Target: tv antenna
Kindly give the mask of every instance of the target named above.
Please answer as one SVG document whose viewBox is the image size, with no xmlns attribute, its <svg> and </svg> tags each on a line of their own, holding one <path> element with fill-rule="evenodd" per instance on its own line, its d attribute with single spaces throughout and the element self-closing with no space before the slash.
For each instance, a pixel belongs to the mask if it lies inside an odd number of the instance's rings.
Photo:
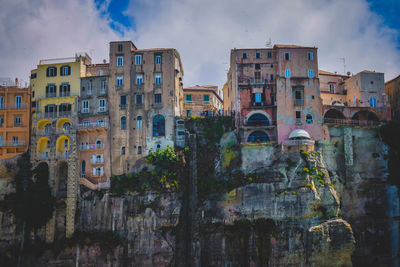
<svg viewBox="0 0 400 267">
<path fill-rule="evenodd" d="M 343 74 L 346 75 L 346 71 L 345 70 L 346 70 L 345 57 L 339 59 L 343 62 L 344 73 L 343 71 Z"/>
<path fill-rule="evenodd" d="M 272 48 L 272 45 L 271 38 L 268 38 L 270 39 L 266 42 L 265 46 L 268 48 Z"/>
</svg>

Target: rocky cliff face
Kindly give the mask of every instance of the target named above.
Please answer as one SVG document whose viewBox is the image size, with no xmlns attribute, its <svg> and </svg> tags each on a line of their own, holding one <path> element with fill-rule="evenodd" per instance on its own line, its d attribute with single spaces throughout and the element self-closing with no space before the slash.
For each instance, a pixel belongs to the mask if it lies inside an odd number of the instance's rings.
<svg viewBox="0 0 400 267">
<path fill-rule="evenodd" d="M 238 145 L 234 134 L 230 133 L 224 135 L 219 145 L 215 163 L 216 180 L 240 179 L 240 185 L 230 190 L 213 191 L 199 196 L 195 210 L 190 210 L 187 204 L 192 194 L 148 192 L 142 195 L 134 194 L 118 196 L 107 193 L 103 195 L 92 192 L 81 193 L 75 225 L 78 232 L 75 239 L 68 241 L 61 239 L 43 251 L 39 260 L 31 261 L 31 265 L 68 266 L 163 266 L 182 265 L 178 257 L 188 256 L 181 249 L 187 247 L 195 266 L 396 266 L 399 248 L 398 216 L 399 204 L 397 188 L 386 184 L 387 162 L 387 147 L 381 142 L 376 129 L 353 129 L 350 133 L 351 146 L 345 139 L 342 128 L 330 128 L 331 140 L 317 145 L 314 152 L 283 153 L 278 145 Z M 2 214 L 0 227 L 3 240 L 13 227 L 12 217 Z M 191 235 L 184 237 L 187 225 L 191 225 Z M 14 235 L 11 239 L 17 240 L 19 235 Z M 188 216 L 178 216 L 187 211 Z"/>
</svg>

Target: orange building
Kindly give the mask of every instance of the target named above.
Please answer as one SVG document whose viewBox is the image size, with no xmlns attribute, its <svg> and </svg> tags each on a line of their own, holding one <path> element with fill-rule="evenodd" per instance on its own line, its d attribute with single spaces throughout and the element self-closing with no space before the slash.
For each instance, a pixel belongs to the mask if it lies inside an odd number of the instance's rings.
<svg viewBox="0 0 400 267">
<path fill-rule="evenodd" d="M 17 86 L 0 86 L 0 160 L 11 158 L 27 151 L 29 146 L 30 116 L 30 88 L 21 88 Z M 16 84 L 18 84 L 18 80 L 16 78 Z"/>
</svg>

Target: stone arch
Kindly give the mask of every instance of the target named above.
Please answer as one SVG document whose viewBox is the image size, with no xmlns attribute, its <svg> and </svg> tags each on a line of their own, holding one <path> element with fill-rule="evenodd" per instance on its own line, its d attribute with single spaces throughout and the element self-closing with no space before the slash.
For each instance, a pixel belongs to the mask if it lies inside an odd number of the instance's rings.
<svg viewBox="0 0 400 267">
<path fill-rule="evenodd" d="M 51 121 L 47 119 L 43 119 L 39 121 L 38 120 L 37 127 L 39 130 L 43 130 L 46 126 L 46 125 L 51 124 Z"/>
<path fill-rule="evenodd" d="M 248 120 L 251 116 L 252 116 L 256 114 L 260 114 L 264 115 L 267 119 L 269 123 L 269 125 L 271 125 L 273 121 L 270 114 L 262 110 L 254 110 L 250 112 L 246 115 L 245 120 L 246 124 Z"/>
<path fill-rule="evenodd" d="M 326 111 L 324 115 L 324 122 L 326 123 L 333 122 L 335 120 L 341 120 L 345 119 L 345 117 L 341 111 L 337 109 L 330 109 Z"/>
<path fill-rule="evenodd" d="M 59 120 L 58 118 L 56 125 L 57 129 L 62 129 L 65 123 L 70 123 L 68 124 L 72 125 L 72 123 L 70 119 L 68 118 L 60 118 Z"/>
<path fill-rule="evenodd" d="M 37 151 L 38 155 L 40 155 L 43 153 L 41 152 L 50 151 L 49 147 L 48 149 L 47 147 L 47 143 L 51 140 L 47 137 L 42 137 L 38 140 L 37 145 Z"/>
<path fill-rule="evenodd" d="M 268 142 L 271 140 L 266 132 L 257 130 L 258 131 L 253 131 L 247 138 L 247 142 L 254 143 L 259 143 Z"/>
<path fill-rule="evenodd" d="M 361 121 L 379 121 L 379 119 L 375 112 L 368 110 L 362 110 L 357 112 L 352 116 L 352 120 Z"/>
<path fill-rule="evenodd" d="M 68 137 L 64 135 L 62 135 L 57 139 L 56 146 L 56 153 L 63 153 L 67 150 L 70 150 L 70 141 Z"/>
</svg>

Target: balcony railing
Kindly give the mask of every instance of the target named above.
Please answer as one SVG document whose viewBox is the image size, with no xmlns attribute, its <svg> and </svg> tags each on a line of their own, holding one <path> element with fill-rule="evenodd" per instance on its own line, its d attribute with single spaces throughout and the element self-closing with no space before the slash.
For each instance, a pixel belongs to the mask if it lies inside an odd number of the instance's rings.
<svg viewBox="0 0 400 267">
<path fill-rule="evenodd" d="M 47 99 L 48 98 L 56 97 L 56 92 L 49 92 L 51 93 L 47 92 L 46 95 Z"/>
<path fill-rule="evenodd" d="M 378 121 L 368 120 L 358 120 L 342 119 L 328 118 L 324 118 L 324 123 L 330 125 L 334 125 L 353 126 L 367 126 L 365 127 L 372 126 L 377 126 L 381 124 L 382 123 Z"/>
<path fill-rule="evenodd" d="M 56 158 L 59 159 L 69 159 L 70 153 L 70 151 L 68 150 L 63 151 L 65 152 L 61 152 L 57 153 L 57 154 Z"/>
<path fill-rule="evenodd" d="M 153 86 L 154 84 L 154 89 L 158 89 L 162 88 L 162 83 L 154 83 Z"/>
<path fill-rule="evenodd" d="M 301 139 L 297 140 L 287 140 L 283 141 L 283 144 L 286 146 L 290 146 L 307 145 L 314 145 L 315 143 L 315 141 L 314 140 L 304 139 Z"/>
<path fill-rule="evenodd" d="M 57 111 L 53 112 L 40 112 L 36 113 L 36 119 L 50 118 L 65 117 L 70 117 L 76 115 L 76 113 L 71 111 L 62 111 L 56 112 Z"/>
<path fill-rule="evenodd" d="M 270 126 L 274 126 L 276 125 L 276 121 L 272 121 L 272 124 L 269 120 L 265 119 L 250 119 L 252 120 L 248 120 L 245 124 L 245 126 L 256 127 L 261 127 L 266 126 L 264 127 Z"/>
<path fill-rule="evenodd" d="M 80 145 L 79 148 L 82 151 L 93 150 L 100 149 L 104 149 L 104 144 L 82 144 L 84 145 Z"/>
<path fill-rule="evenodd" d="M 250 82 L 248 82 L 252 85 L 262 85 L 267 83 L 266 79 L 263 79 L 259 78 L 261 79 L 250 79 Z"/>
<path fill-rule="evenodd" d="M 24 103 L 19 103 L 21 104 L 0 104 L 0 109 L 28 109 L 28 104 Z"/>
<path fill-rule="evenodd" d="M 61 97 L 65 97 L 70 96 L 70 92 L 66 91 L 68 92 L 60 92 L 59 96 Z"/>
<path fill-rule="evenodd" d="M 143 83 L 141 84 L 135 84 L 133 87 L 134 90 L 137 91 L 143 91 L 144 89 L 144 84 Z"/>
<path fill-rule="evenodd" d="M 8 141 L 4 141 L 0 142 L 0 147 L 19 147 L 27 145 L 25 141 L 20 141 L 6 140 Z"/>
<path fill-rule="evenodd" d="M 191 100 L 185 100 L 185 104 L 189 105 L 193 104 L 193 101 Z"/>
<path fill-rule="evenodd" d="M 94 158 L 91 160 L 92 164 L 100 164 L 104 163 L 104 158 Z"/>
<path fill-rule="evenodd" d="M 78 126 L 78 130 L 94 129 L 98 129 L 102 128 L 107 129 L 109 128 L 108 122 L 88 122 L 90 123 L 86 123 L 80 124 Z"/>
<path fill-rule="evenodd" d="M 304 106 L 304 99 L 294 99 L 294 106 Z"/>
</svg>

